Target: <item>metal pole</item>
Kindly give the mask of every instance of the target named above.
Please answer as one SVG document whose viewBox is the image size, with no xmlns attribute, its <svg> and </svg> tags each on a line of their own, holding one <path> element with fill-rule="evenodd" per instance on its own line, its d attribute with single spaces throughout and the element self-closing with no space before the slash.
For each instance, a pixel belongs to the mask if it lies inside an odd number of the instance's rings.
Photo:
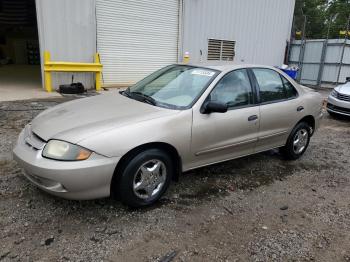
<svg viewBox="0 0 350 262">
<path fill-rule="evenodd" d="M 347 21 L 346 31 L 343 47 L 342 51 L 341 56 L 339 67 L 337 79 L 336 85 L 340 84 L 339 83 L 339 81 L 342 65 L 343 65 L 343 61 L 346 45 L 347 43 L 348 33 L 350 29 L 349 26 L 350 28 L 350 13 Z"/>
<path fill-rule="evenodd" d="M 317 86 L 321 86 L 323 74 L 325 61 L 328 45 L 328 44 L 330 29 L 332 23 L 332 19 L 330 16 L 329 21 L 327 32 L 326 40 L 325 40 L 323 45 L 321 58 L 320 62 L 320 66 L 317 81 Z"/>
<path fill-rule="evenodd" d="M 299 70 L 297 79 L 299 83 L 301 81 L 302 67 L 303 69 L 304 56 L 306 44 L 305 35 L 306 25 L 307 21 L 307 17 L 308 16 L 304 15 L 304 23 L 303 27 L 301 43 L 299 57 L 299 61 L 298 66 Z"/>
</svg>

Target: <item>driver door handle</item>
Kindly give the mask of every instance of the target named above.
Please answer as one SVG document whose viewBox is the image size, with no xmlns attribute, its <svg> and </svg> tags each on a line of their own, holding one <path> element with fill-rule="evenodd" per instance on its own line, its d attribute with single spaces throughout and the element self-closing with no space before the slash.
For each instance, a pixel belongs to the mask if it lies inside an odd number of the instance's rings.
<svg viewBox="0 0 350 262">
<path fill-rule="evenodd" d="M 248 117 L 248 121 L 253 121 L 258 119 L 258 116 L 257 115 L 253 115 Z"/>
<path fill-rule="evenodd" d="M 304 107 L 303 106 L 299 106 L 297 109 L 298 113 L 299 112 L 304 110 Z"/>
</svg>

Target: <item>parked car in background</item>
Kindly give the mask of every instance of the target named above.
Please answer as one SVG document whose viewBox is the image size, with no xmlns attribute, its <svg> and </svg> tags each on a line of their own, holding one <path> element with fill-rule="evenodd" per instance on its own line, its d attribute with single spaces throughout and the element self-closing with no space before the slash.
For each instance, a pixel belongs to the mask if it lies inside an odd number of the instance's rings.
<svg viewBox="0 0 350 262">
<path fill-rule="evenodd" d="M 347 77 L 346 82 L 345 84 L 341 85 L 338 86 L 333 89 L 328 98 L 327 105 L 327 110 L 330 115 L 341 115 L 350 116 L 350 77 Z"/>
<path fill-rule="evenodd" d="M 199 65 L 170 65 L 152 74 L 124 91 L 67 102 L 45 111 L 37 116 L 21 133 L 14 151 L 15 158 L 25 171 L 25 176 L 38 187 L 52 194 L 69 199 L 92 199 L 116 195 L 124 204 L 135 207 L 150 205 L 159 199 L 168 187 L 171 181 L 184 171 L 276 148 L 288 159 L 296 159 L 303 155 L 309 144 L 310 138 L 318 127 L 322 114 L 322 97 L 316 92 L 295 82 L 281 71 L 272 67 L 248 65 L 205 66 Z"/>
</svg>

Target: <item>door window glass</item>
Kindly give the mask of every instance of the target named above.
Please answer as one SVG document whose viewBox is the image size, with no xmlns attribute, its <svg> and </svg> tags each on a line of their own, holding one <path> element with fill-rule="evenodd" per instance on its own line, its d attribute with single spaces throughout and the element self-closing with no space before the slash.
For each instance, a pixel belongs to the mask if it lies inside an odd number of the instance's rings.
<svg viewBox="0 0 350 262">
<path fill-rule="evenodd" d="M 210 98 L 211 100 L 227 104 L 229 108 L 239 107 L 248 105 L 252 103 L 252 91 L 248 75 L 245 69 L 236 70 L 229 73 L 222 78 L 216 86 L 211 93 Z"/>
<path fill-rule="evenodd" d="M 293 85 L 284 77 L 282 76 L 281 75 L 284 86 L 287 100 L 288 99 L 293 98 L 297 96 L 297 92 Z"/>
<path fill-rule="evenodd" d="M 286 97 L 283 83 L 279 73 L 273 70 L 269 69 L 253 69 L 253 71 L 257 80 L 260 90 L 260 98 L 262 103 L 286 99 Z"/>
</svg>

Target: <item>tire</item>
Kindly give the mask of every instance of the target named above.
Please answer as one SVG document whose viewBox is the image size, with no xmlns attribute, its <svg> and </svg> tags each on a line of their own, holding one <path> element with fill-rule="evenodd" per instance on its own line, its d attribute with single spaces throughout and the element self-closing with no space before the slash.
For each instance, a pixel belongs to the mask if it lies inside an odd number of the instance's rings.
<svg viewBox="0 0 350 262">
<path fill-rule="evenodd" d="M 299 158 L 303 155 L 307 148 L 309 144 L 311 135 L 311 127 L 305 122 L 300 122 L 294 127 L 287 140 L 287 142 L 285 146 L 281 148 L 280 149 L 281 154 L 283 155 L 285 159 L 290 160 L 295 160 Z M 299 138 L 299 142 L 297 142 L 298 140 Z"/>
<path fill-rule="evenodd" d="M 120 176 L 114 189 L 117 193 L 119 198 L 124 205 L 135 208 L 147 206 L 151 205 L 160 199 L 167 189 L 168 188 L 175 169 L 174 163 L 169 155 L 160 149 L 149 149 L 139 153 L 133 157 L 126 164 L 119 174 Z"/>
</svg>

